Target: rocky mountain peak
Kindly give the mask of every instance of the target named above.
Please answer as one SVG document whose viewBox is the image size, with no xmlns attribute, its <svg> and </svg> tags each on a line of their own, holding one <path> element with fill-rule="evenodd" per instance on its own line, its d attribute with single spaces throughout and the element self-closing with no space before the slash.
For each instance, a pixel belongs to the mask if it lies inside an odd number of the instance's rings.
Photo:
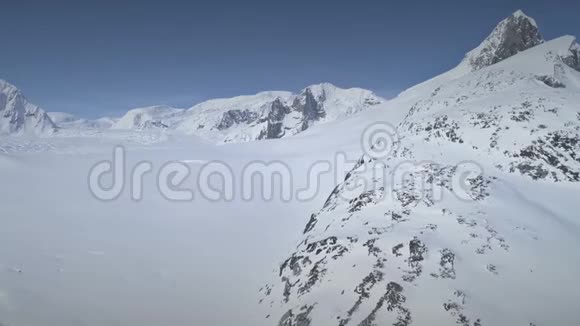
<svg viewBox="0 0 580 326">
<path fill-rule="evenodd" d="M 576 43 L 576 40 L 571 46 L 569 50 L 569 54 L 562 57 L 562 61 L 569 66 L 574 69 L 578 71 L 580 71 L 580 44 Z"/>
<path fill-rule="evenodd" d="M 304 90 L 300 96 L 296 97 L 293 104 L 293 108 L 302 114 L 303 123 L 301 129 L 304 130 L 308 128 L 310 122 L 319 120 L 325 117 L 326 113 L 324 110 L 323 105 L 326 99 L 326 91 L 322 86 L 319 93 L 317 89 L 313 92 L 310 86 Z"/>
<path fill-rule="evenodd" d="M 46 112 L 37 106 L 30 103 L 18 88 L 0 79 L 0 134 L 41 134 L 54 132 L 57 128 Z"/>
<path fill-rule="evenodd" d="M 544 42 L 544 40 L 534 19 L 528 16 L 522 10 L 518 10 L 499 23 L 488 37 L 477 47 L 466 54 L 463 62 L 469 66 L 472 71 L 478 70 L 501 61 L 514 55 Z"/>
</svg>

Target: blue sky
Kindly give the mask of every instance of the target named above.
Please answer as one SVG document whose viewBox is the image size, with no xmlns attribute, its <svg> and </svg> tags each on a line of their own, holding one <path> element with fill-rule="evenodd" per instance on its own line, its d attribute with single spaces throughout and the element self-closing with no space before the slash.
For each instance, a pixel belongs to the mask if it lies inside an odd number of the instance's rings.
<svg viewBox="0 0 580 326">
<path fill-rule="evenodd" d="M 0 11 L 1 48 L 0 53 L 0 77 L 20 87 L 30 100 L 49 111 L 65 111 L 88 117 L 120 114 L 130 108 L 158 104 L 188 107 L 204 99 L 254 93 L 264 90 L 298 90 L 308 85 L 326 81 L 342 87 L 364 87 L 387 97 L 456 65 L 467 51 L 479 44 L 500 20 L 520 8 L 536 19 L 544 36 L 548 39 L 567 34 L 580 35 L 580 1 L 508 1 L 504 0 L 470 1 L 284 1 L 168 1 L 158 2 L 138 1 L 22 1 L 3 2 Z"/>
</svg>

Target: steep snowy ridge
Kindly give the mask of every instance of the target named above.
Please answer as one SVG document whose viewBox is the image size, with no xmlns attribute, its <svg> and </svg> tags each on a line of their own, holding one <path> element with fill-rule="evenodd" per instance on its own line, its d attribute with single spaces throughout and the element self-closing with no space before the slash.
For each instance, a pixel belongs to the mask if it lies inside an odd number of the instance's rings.
<svg viewBox="0 0 580 326">
<path fill-rule="evenodd" d="M 580 272 L 580 253 L 561 248 L 578 248 L 580 224 L 572 203 L 580 190 L 580 100 L 579 73 L 571 62 L 577 45 L 573 37 L 566 36 L 528 48 L 502 60 L 461 74 L 450 72 L 453 77 L 423 85 L 386 103 L 392 110 L 384 110 L 383 120 L 396 123 L 396 134 L 374 144 L 375 148 L 392 148 L 386 155 L 378 157 L 365 154 L 330 195 L 321 209 L 311 215 L 298 246 L 274 271 L 273 280 L 262 288 L 265 317 L 278 326 L 311 325 L 458 325 L 469 326 L 494 325 L 576 325 L 576 287 L 571 287 Z M 526 20 L 525 26 L 536 26 L 532 19 L 517 12 L 509 19 Z M 401 120 L 393 119 L 389 112 L 397 108 L 408 112 Z M 515 29 L 520 33 L 527 33 L 528 29 Z"/>
<path fill-rule="evenodd" d="M 475 71 L 499 62 L 508 58 L 518 53 L 531 48 L 544 42 L 535 20 L 527 16 L 520 9 L 499 23 L 485 40 L 480 43 L 477 47 L 467 53 L 459 65 L 451 70 L 404 91 L 401 95 L 411 95 L 416 93 L 421 94 L 431 88 L 435 88 L 440 84 L 444 84 L 451 80 L 458 78 L 472 71 Z"/>
<path fill-rule="evenodd" d="M 501 61 L 514 55 L 544 42 L 543 38 L 539 32 L 538 27 L 534 19 L 530 18 L 519 10 L 498 24 L 492 32 L 478 47 L 467 53 L 462 63 L 468 65 L 471 70 L 478 70 Z"/>
<path fill-rule="evenodd" d="M 45 112 L 40 108 L 28 102 L 20 90 L 14 86 L 0 79 L 0 134 L 9 135 L 45 135 L 50 134 L 56 131 L 56 126 Z"/>
</svg>

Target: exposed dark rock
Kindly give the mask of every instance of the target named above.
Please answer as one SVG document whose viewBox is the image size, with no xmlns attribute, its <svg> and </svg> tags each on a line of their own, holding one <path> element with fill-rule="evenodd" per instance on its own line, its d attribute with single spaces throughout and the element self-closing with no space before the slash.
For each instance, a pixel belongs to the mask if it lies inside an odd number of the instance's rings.
<svg viewBox="0 0 580 326">
<path fill-rule="evenodd" d="M 572 53 L 568 56 L 563 57 L 562 60 L 565 64 L 574 69 L 578 71 L 580 71 L 580 46 L 576 43 L 571 47 L 570 52 Z"/>
<path fill-rule="evenodd" d="M 423 242 L 421 241 L 416 237 L 414 237 L 414 239 L 409 242 L 409 263 L 422 261 L 424 259 L 424 255 L 427 251 L 427 248 Z"/>
<path fill-rule="evenodd" d="M 409 242 L 409 256 L 408 261 L 409 269 L 403 277 L 403 280 L 407 282 L 412 282 L 418 277 L 422 274 L 423 270 L 421 262 L 424 260 L 424 256 L 427 252 L 427 248 L 425 244 L 416 237 Z"/>
<path fill-rule="evenodd" d="M 532 104 L 528 101 L 526 101 L 522 103 L 521 107 L 517 107 L 512 109 L 510 112 L 512 114 L 511 119 L 511 120 L 519 122 L 526 122 L 531 120 L 534 116 L 534 114 L 531 108 Z"/>
<path fill-rule="evenodd" d="M 301 97 L 296 98 L 292 106 L 294 109 L 302 113 L 302 124 L 301 129 L 305 130 L 310 127 L 312 121 L 316 121 L 320 119 L 325 117 L 326 113 L 323 108 L 321 103 L 326 100 L 324 92 L 319 99 L 316 99 L 309 88 L 306 88 Z"/>
<path fill-rule="evenodd" d="M 290 108 L 284 105 L 280 99 L 276 99 L 272 104 L 265 119 L 266 119 L 267 123 L 266 129 L 258 136 L 258 139 L 271 139 L 280 138 L 284 136 L 284 132 L 283 123 L 285 116 L 291 112 Z"/>
<path fill-rule="evenodd" d="M 388 212 L 384 214 L 387 216 L 391 215 L 390 216 L 392 221 L 398 223 L 406 221 L 405 217 L 403 215 L 404 213 L 404 215 L 408 216 L 409 212 L 405 211 L 403 213 L 403 214 L 398 214 L 398 213 L 391 211 Z"/>
<path fill-rule="evenodd" d="M 343 326 L 347 325 L 350 321 L 352 316 L 358 309 L 364 300 L 368 299 L 370 296 L 370 291 L 375 285 L 383 280 L 383 273 L 379 271 L 375 270 L 365 277 L 359 285 L 355 288 L 354 292 L 359 295 L 356 302 L 354 304 L 347 312 L 347 317 L 340 320 L 339 326 Z"/>
<path fill-rule="evenodd" d="M 379 247 L 375 246 L 375 243 L 378 238 L 372 238 L 374 239 L 370 239 L 364 244 L 363 245 L 364 247 L 368 247 L 368 254 L 377 257 L 382 251 Z"/>
<path fill-rule="evenodd" d="M 371 312 L 358 326 L 371 326 L 375 325 L 376 313 L 386 305 L 387 311 L 395 311 L 397 314 L 397 318 L 393 326 L 406 326 L 410 325 L 412 321 L 411 314 L 408 308 L 404 307 L 403 305 L 406 301 L 406 297 L 402 294 L 403 290 L 402 286 L 395 282 L 388 282 L 386 293 L 381 297 Z"/>
<path fill-rule="evenodd" d="M 535 180 L 543 179 L 547 177 L 549 175 L 549 171 L 543 168 L 542 164 L 534 165 L 527 163 L 520 163 L 516 165 L 509 171 L 512 172 L 516 169 L 522 174 L 530 177 Z"/>
<path fill-rule="evenodd" d="M 308 222 L 305 227 L 303 234 L 305 234 L 312 230 L 315 226 L 318 221 L 317 219 L 317 215 L 316 214 L 312 214 L 309 221 Z"/>
<path fill-rule="evenodd" d="M 470 198 L 474 200 L 481 200 L 490 195 L 488 191 L 488 187 L 491 182 L 490 180 L 485 178 L 481 175 L 474 178 L 470 178 L 466 179 L 467 183 L 467 186 L 469 186 L 469 190 Z"/>
<path fill-rule="evenodd" d="M 337 243 L 338 241 L 337 237 L 332 236 L 322 240 L 314 242 L 308 244 L 306 248 L 306 252 L 310 253 L 314 252 L 317 256 L 322 253 L 327 254 L 333 254 L 331 258 L 335 259 L 341 256 L 349 250 L 343 245 Z"/>
<path fill-rule="evenodd" d="M 552 76 L 537 76 L 536 78 L 540 81 L 541 81 L 548 86 L 554 88 L 564 88 L 565 86 L 564 84 L 557 79 Z"/>
<path fill-rule="evenodd" d="M 292 310 L 290 310 L 284 314 L 278 323 L 278 326 L 310 326 L 311 324 L 310 314 L 314 307 L 315 306 L 303 306 L 297 314 L 294 314 Z"/>
<path fill-rule="evenodd" d="M 258 113 L 247 110 L 229 110 L 224 113 L 220 121 L 216 127 L 219 130 L 224 130 L 229 128 L 235 124 L 247 123 L 246 124 L 256 121 L 258 118 Z"/>
<path fill-rule="evenodd" d="M 472 324 L 469 318 L 463 312 L 464 306 L 466 303 L 466 294 L 460 290 L 456 290 L 454 293 L 454 299 L 450 300 L 446 303 L 443 304 L 444 310 L 449 312 L 456 320 L 456 324 L 463 326 L 482 326 L 482 321 L 478 318 L 474 319 L 476 320 Z"/>
<path fill-rule="evenodd" d="M 307 263 L 307 257 L 294 254 L 293 255 L 282 263 L 280 267 L 280 274 L 278 275 L 282 276 L 283 273 L 286 268 L 290 268 L 293 272 L 294 275 L 299 275 L 301 271 L 300 262 Z"/>
<path fill-rule="evenodd" d="M 305 284 L 302 285 L 298 290 L 298 294 L 301 294 L 309 292 L 312 287 L 324 276 L 327 270 L 323 267 L 325 262 L 325 258 L 322 258 L 320 261 L 316 262 L 310 271 L 308 275 L 308 278 Z"/>
<path fill-rule="evenodd" d="M 495 275 L 497 275 L 498 274 L 497 269 L 497 267 L 493 264 L 488 264 L 486 267 L 487 270 L 491 273 Z"/>
<path fill-rule="evenodd" d="M 403 248 L 405 246 L 401 243 L 399 244 L 398 244 L 392 248 L 392 252 L 395 256 L 400 257 L 398 256 L 402 256 L 402 254 L 399 250 Z"/>
<path fill-rule="evenodd" d="M 416 132 L 424 131 L 428 132 L 426 139 L 427 141 L 432 137 L 441 138 L 445 138 L 452 142 L 459 143 L 463 143 L 464 141 L 458 134 L 459 124 L 455 121 L 449 119 L 447 115 L 442 115 L 435 118 L 434 122 L 428 121 L 424 127 L 417 126 Z"/>
<path fill-rule="evenodd" d="M 322 211 L 332 211 L 337 205 L 340 198 L 339 199 L 341 190 L 342 192 L 343 184 L 338 184 L 333 190 L 325 202 L 323 206 Z"/>
<path fill-rule="evenodd" d="M 441 255 L 440 262 L 440 275 L 442 278 L 446 278 L 455 279 L 455 267 L 454 265 L 455 255 L 451 250 L 447 249 L 444 249 L 440 251 Z"/>
<path fill-rule="evenodd" d="M 482 129 L 485 129 L 493 127 L 498 127 L 499 123 L 499 118 L 496 114 L 490 113 L 475 113 L 470 119 L 470 124 L 475 127 L 478 127 Z"/>
<path fill-rule="evenodd" d="M 478 70 L 491 65 L 497 63 L 514 55 L 544 42 L 543 38 L 534 22 L 520 11 L 518 11 L 498 24 L 498 25 L 483 43 L 481 47 L 475 50 L 479 52 L 470 52 L 467 59 L 473 70 Z"/>
<path fill-rule="evenodd" d="M 384 194 L 384 189 L 382 186 L 381 188 L 364 192 L 357 197 L 349 201 L 350 206 L 348 210 L 349 214 L 354 212 L 359 211 L 364 207 L 370 204 L 374 204 L 378 202 L 383 198 Z"/>
<path fill-rule="evenodd" d="M 511 173 L 517 169 L 521 174 L 529 176 L 535 179 L 543 179 L 549 176 L 555 181 L 561 181 L 555 173 L 550 174 L 549 170 L 545 165 L 553 168 L 561 174 L 563 178 L 569 181 L 580 181 L 580 169 L 579 165 L 580 161 L 580 135 L 561 132 L 554 132 L 538 139 L 532 144 L 520 150 L 520 152 L 515 156 L 526 160 L 517 164 L 512 163 Z"/>
<path fill-rule="evenodd" d="M 161 121 L 147 121 L 143 127 L 145 129 L 151 128 L 151 127 L 155 128 L 166 129 L 170 127 Z"/>
</svg>

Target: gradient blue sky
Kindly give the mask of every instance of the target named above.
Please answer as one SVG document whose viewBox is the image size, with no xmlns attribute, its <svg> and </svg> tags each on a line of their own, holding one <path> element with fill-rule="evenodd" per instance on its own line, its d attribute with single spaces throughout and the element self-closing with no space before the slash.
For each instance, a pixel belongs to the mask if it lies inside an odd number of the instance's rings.
<svg viewBox="0 0 580 326">
<path fill-rule="evenodd" d="M 264 90 L 298 90 L 311 84 L 327 81 L 342 87 L 364 87 L 387 97 L 456 65 L 467 51 L 479 44 L 499 21 L 519 8 L 536 19 L 544 36 L 548 39 L 567 34 L 580 35 L 580 1 L 510 1 L 502 0 L 470 1 L 283 1 L 138 1 L 20 1 L 2 2 L 0 9 L 0 77 L 20 87 L 30 100 L 49 111 L 65 111 L 88 117 L 120 114 L 130 108 L 158 104 L 188 107 L 204 99 L 254 93 Z"/>
</svg>

